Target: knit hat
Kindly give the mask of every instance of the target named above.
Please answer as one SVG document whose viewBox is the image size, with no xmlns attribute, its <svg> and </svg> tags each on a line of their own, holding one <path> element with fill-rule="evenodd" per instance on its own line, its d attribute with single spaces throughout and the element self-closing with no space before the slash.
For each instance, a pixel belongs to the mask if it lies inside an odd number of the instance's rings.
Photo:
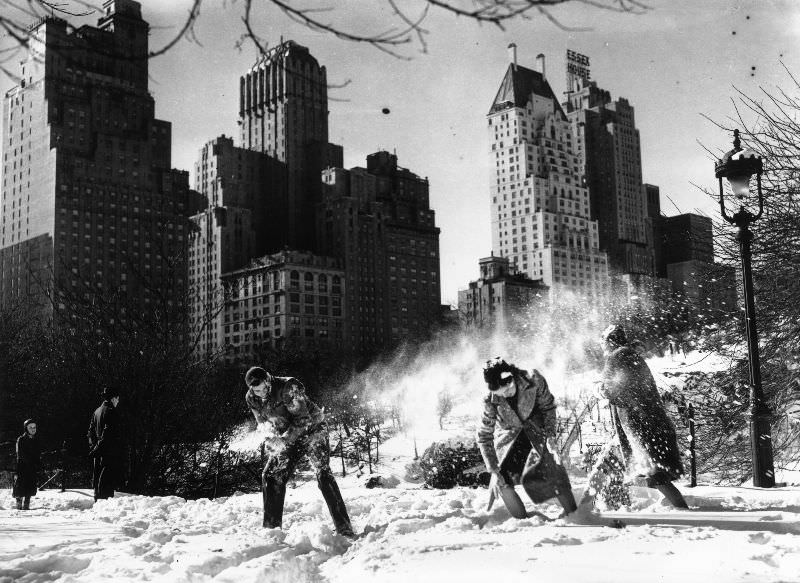
<svg viewBox="0 0 800 583">
<path fill-rule="evenodd" d="M 25 420 L 23 426 L 25 431 L 27 431 L 27 428 L 29 424 L 34 424 L 37 422 L 33 419 L 30 418 Z"/>
<path fill-rule="evenodd" d="M 516 368 L 499 357 L 487 361 L 483 371 L 484 379 L 490 390 L 495 390 L 499 388 L 501 384 L 505 384 L 512 377 Z"/>
<path fill-rule="evenodd" d="M 607 342 L 614 344 L 618 346 L 623 346 L 627 344 L 627 337 L 622 327 L 618 325 L 610 325 L 602 332 L 602 339 Z"/>
<path fill-rule="evenodd" d="M 271 382 L 272 376 L 264 368 L 257 366 L 253 366 L 245 373 L 245 382 L 248 387 L 256 385 L 263 381 Z"/>
</svg>

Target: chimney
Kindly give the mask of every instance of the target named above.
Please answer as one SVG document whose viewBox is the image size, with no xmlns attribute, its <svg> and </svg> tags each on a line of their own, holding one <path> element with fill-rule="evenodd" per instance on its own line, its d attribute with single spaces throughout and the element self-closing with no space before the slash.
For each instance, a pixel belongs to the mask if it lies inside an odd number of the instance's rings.
<svg viewBox="0 0 800 583">
<path fill-rule="evenodd" d="M 509 59 L 513 65 L 515 71 L 517 67 L 517 47 L 515 43 L 510 43 L 508 46 L 508 51 Z"/>
<path fill-rule="evenodd" d="M 543 78 L 546 78 L 545 69 L 545 55 L 541 53 L 536 56 L 536 68 L 541 74 Z"/>
</svg>

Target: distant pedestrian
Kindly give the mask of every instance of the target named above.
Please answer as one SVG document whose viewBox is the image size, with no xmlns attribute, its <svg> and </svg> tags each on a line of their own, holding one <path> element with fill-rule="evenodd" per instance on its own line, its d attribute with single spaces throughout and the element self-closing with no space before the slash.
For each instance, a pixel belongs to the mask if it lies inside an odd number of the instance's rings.
<svg viewBox="0 0 800 583">
<path fill-rule="evenodd" d="M 16 506 L 18 510 L 29 510 L 31 497 L 37 494 L 37 481 L 40 468 L 40 461 L 41 452 L 39 440 L 37 436 L 37 423 L 32 419 L 27 419 L 24 423 L 24 433 L 18 437 L 16 444 L 16 477 L 13 487 L 13 495 L 16 500 Z"/>
<path fill-rule="evenodd" d="M 124 445 L 120 420 L 118 410 L 119 398 L 119 392 L 107 386 L 102 392 L 103 402 L 95 411 L 91 419 L 88 434 L 90 449 L 90 456 L 94 459 L 93 478 L 94 500 L 105 499 L 114 496 L 114 492 L 122 483 L 124 464 Z"/>
<path fill-rule="evenodd" d="M 477 440 L 485 465 L 491 476 L 491 501 L 497 495 L 503 500 L 513 517 L 522 518 L 527 516 L 524 505 L 512 486 L 520 483 L 533 502 L 539 504 L 553 497 L 557 498 L 566 514 L 572 513 L 576 506 L 567 472 L 559 460 L 554 440 L 557 422 L 555 401 L 543 376 L 536 369 L 528 373 L 498 358 L 488 362 L 483 374 L 489 391 L 485 398 L 482 419 L 477 432 Z"/>
<path fill-rule="evenodd" d="M 354 537 L 353 529 L 341 494 L 330 467 L 330 454 L 327 425 L 323 411 L 307 397 L 302 382 L 292 377 L 275 377 L 260 367 L 252 367 L 245 374 L 245 383 L 249 387 L 244 399 L 250 408 L 261 431 L 265 433 L 265 451 L 267 458 L 262 475 L 263 510 L 263 526 L 267 528 L 281 528 L 287 484 L 303 457 L 307 457 L 315 472 L 319 488 L 331 514 L 337 532 L 343 536 Z"/>
<path fill-rule="evenodd" d="M 606 362 L 602 374 L 601 394 L 609 400 L 616 437 L 608 444 L 589 477 L 587 491 L 581 504 L 586 502 L 607 486 L 604 482 L 613 481 L 614 475 L 624 472 L 628 478 L 643 477 L 647 487 L 658 489 L 672 505 L 678 508 L 688 508 L 687 503 L 673 483 L 683 472 L 675 429 L 667 414 L 651 372 L 643 357 L 630 345 L 623 329 L 618 326 L 610 326 L 603 332 L 603 345 Z"/>
</svg>

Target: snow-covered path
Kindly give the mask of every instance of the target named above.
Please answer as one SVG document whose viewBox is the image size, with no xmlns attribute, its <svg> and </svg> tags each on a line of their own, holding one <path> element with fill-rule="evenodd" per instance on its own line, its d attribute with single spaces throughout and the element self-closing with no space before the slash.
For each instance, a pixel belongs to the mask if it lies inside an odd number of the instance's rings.
<svg viewBox="0 0 800 583">
<path fill-rule="evenodd" d="M 622 529 L 529 519 L 515 521 L 501 506 L 485 512 L 486 490 L 363 489 L 348 479 L 342 480 L 343 493 L 356 527 L 364 533 L 355 543 L 332 533 L 322 498 L 312 482 L 288 491 L 284 531 L 260 528 L 260 496 L 251 493 L 223 499 L 187 501 L 174 497 L 123 496 L 93 505 L 84 494 L 45 491 L 33 500 L 36 509 L 24 514 L 12 509 L 9 491 L 0 491 L 0 582 L 91 581 L 219 581 L 240 583 L 272 581 L 389 582 L 509 581 L 634 582 L 649 581 L 692 582 L 800 581 L 800 487 L 771 490 L 701 487 L 684 491 L 695 512 L 674 512 L 647 491 L 637 489 L 635 507 L 622 518 L 630 524 Z M 555 505 L 545 505 L 539 508 L 552 517 L 559 513 Z"/>
</svg>

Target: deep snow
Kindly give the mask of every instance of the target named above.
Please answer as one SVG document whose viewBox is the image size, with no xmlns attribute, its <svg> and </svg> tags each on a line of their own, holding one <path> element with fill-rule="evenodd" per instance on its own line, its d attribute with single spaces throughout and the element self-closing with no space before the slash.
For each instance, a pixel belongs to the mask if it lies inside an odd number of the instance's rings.
<svg viewBox="0 0 800 583">
<path fill-rule="evenodd" d="M 769 490 L 712 487 L 682 488 L 694 512 L 676 512 L 660 504 L 659 495 L 636 488 L 637 510 L 621 518 L 638 522 L 621 529 L 573 524 L 560 519 L 548 523 L 539 518 L 515 520 L 500 505 L 486 513 L 486 489 L 427 490 L 414 488 L 364 489 L 352 478 L 343 480 L 343 493 L 357 529 L 365 534 L 353 542 L 332 533 L 328 513 L 314 484 L 306 481 L 288 492 L 284 530 L 261 528 L 260 497 L 254 493 L 221 499 L 186 501 L 176 497 L 122 496 L 93 505 L 88 493 L 45 491 L 33 500 L 35 509 L 25 513 L 9 509 L 12 501 L 7 490 L 0 495 L 0 582 L 90 581 L 226 581 L 239 583 L 273 581 L 438 581 L 568 581 L 575 582 L 800 581 L 800 487 Z M 553 504 L 538 507 L 554 518 L 560 510 Z"/>
<path fill-rule="evenodd" d="M 219 499 L 187 501 L 176 497 L 121 496 L 94 504 L 88 491 L 44 491 L 33 499 L 31 512 L 14 511 L 10 490 L 0 490 L 0 582 L 170 581 L 285 582 L 328 581 L 333 583 L 374 582 L 423 582 L 552 581 L 576 583 L 601 582 L 800 582 L 800 487 L 797 476 L 778 477 L 796 485 L 770 490 L 678 484 L 693 510 L 676 512 L 662 503 L 658 492 L 634 487 L 630 511 L 604 516 L 625 521 L 624 529 L 573 521 L 511 518 L 500 503 L 487 513 L 487 489 L 427 490 L 403 479 L 416 442 L 420 454 L 431 440 L 472 433 L 480 400 L 471 397 L 451 414 L 449 426 L 443 431 L 430 423 L 420 423 L 405 436 L 398 436 L 381 446 L 381 476 L 395 488 L 364 489 L 365 476 L 337 477 L 359 538 L 353 542 L 334 533 L 319 490 L 306 474 L 288 490 L 283 530 L 261 528 L 261 495 L 249 493 Z M 650 359 L 658 383 L 675 381 L 664 377 L 663 371 L 709 369 L 725 364 L 693 356 L 688 359 Z M 536 507 L 552 519 L 558 516 L 561 508 L 552 503 Z M 579 498 L 583 485 L 577 477 L 572 481 Z M 338 457 L 331 465 L 338 470 Z"/>
</svg>

